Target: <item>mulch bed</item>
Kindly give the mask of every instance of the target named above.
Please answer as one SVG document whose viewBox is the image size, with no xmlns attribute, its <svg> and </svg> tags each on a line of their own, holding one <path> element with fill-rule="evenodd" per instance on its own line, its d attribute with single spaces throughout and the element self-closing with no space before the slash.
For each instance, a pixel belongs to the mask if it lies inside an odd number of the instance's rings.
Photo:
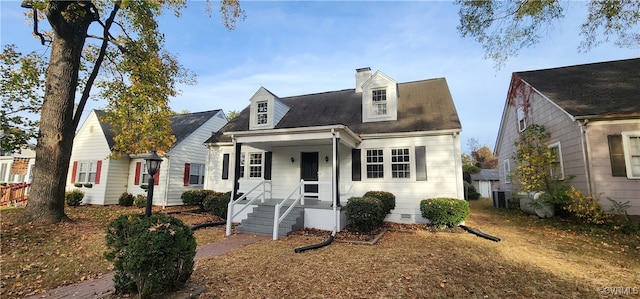
<svg viewBox="0 0 640 299">
<path fill-rule="evenodd" d="M 437 233 L 466 233 L 461 227 L 443 228 L 439 228 L 424 224 L 404 224 L 388 222 L 385 222 L 383 226 L 370 232 L 366 233 L 358 232 L 350 229 L 348 226 L 336 234 L 334 240 L 340 242 L 346 242 L 366 244 L 374 244 L 387 230 L 414 232 L 423 231 Z M 326 239 L 331 235 L 331 231 L 311 228 L 304 228 L 304 229 L 292 232 L 291 236 L 300 236 L 311 237 L 321 239 Z"/>
</svg>

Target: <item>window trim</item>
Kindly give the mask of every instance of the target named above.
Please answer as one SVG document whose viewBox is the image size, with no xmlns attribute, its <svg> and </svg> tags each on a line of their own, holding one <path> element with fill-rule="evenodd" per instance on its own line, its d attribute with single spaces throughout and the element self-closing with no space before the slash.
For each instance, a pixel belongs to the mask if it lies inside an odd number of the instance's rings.
<svg viewBox="0 0 640 299">
<path fill-rule="evenodd" d="M 249 160 L 248 158 L 249 162 L 246 166 L 249 168 L 248 175 L 249 173 L 249 179 L 261 179 L 264 175 L 264 158 L 265 156 L 263 152 L 250 152 L 249 154 L 248 152 Z M 255 167 L 259 167 L 259 176 L 252 176 L 252 168 Z M 251 163 L 255 160 L 252 159 L 252 155 L 260 155 L 260 163 Z"/>
<path fill-rule="evenodd" d="M 196 163 L 190 163 L 189 170 L 189 186 L 197 186 L 204 185 L 205 175 L 205 166 L 204 164 Z M 192 177 L 193 177 L 196 176 L 198 181 L 197 183 L 192 183 Z M 198 168 L 199 172 L 194 174 L 194 172 L 193 174 L 194 168 Z"/>
<path fill-rule="evenodd" d="M 388 109 L 387 87 L 383 88 L 376 88 L 371 90 L 372 117 L 384 117 L 389 115 Z M 384 113 L 378 112 L 382 109 L 378 109 L 383 106 Z M 380 92 L 384 92 L 378 95 Z"/>
<path fill-rule="evenodd" d="M 503 159 L 503 168 L 502 166 L 503 172 L 503 180 L 505 184 L 511 184 L 512 180 L 511 179 L 510 160 L 509 159 L 505 159 L 504 161 Z"/>
<path fill-rule="evenodd" d="M 268 115 L 269 111 L 269 101 L 265 100 L 263 101 L 257 101 L 255 105 L 256 105 L 256 110 L 255 121 L 257 126 L 263 126 L 268 125 L 269 121 Z M 261 105 L 264 104 L 264 111 L 261 111 Z M 263 121 L 265 122 L 261 122 L 261 119 L 265 120 Z M 263 118 L 260 117 L 263 116 Z"/>
<path fill-rule="evenodd" d="M 560 176 L 556 178 L 554 175 L 553 170 L 554 172 L 554 167 L 551 168 L 550 171 L 551 178 L 557 180 L 564 180 L 565 178 L 563 161 L 561 145 L 560 141 L 547 145 L 550 150 L 553 148 L 557 148 L 559 150 L 558 151 L 555 163 L 559 164 L 559 166 Z"/>
<path fill-rule="evenodd" d="M 636 173 L 635 176 L 633 172 L 632 161 L 632 157 L 638 157 L 640 160 L 640 152 L 636 153 L 632 154 L 631 151 L 631 138 L 638 138 L 638 142 L 640 142 L 640 131 L 628 131 L 626 132 L 621 132 L 624 152 L 625 164 L 628 179 L 640 179 L 640 173 Z M 640 151 L 640 147 L 639 150 Z"/>
<path fill-rule="evenodd" d="M 523 132 L 527 127 L 527 119 L 525 111 L 523 106 L 521 106 L 517 108 L 516 113 L 517 117 L 518 125 L 519 132 Z"/>
<path fill-rule="evenodd" d="M 390 152 L 391 154 L 391 179 L 411 179 L 412 175 L 411 170 L 411 161 L 412 163 L 411 154 L 411 147 L 397 147 L 395 148 L 391 148 Z M 405 161 L 399 162 L 394 162 L 394 152 L 399 150 L 403 151 L 402 155 L 395 155 L 395 159 L 400 156 L 405 157 L 409 160 Z M 406 170 L 394 170 L 394 165 L 406 165 Z M 403 172 L 407 176 L 396 176 L 398 172 Z M 405 150 L 406 154 L 404 152 Z"/>
<path fill-rule="evenodd" d="M 97 173 L 98 168 L 97 163 L 98 165 L 97 161 L 78 161 L 78 166 L 76 172 L 76 182 L 81 183 L 96 183 Z M 83 165 L 88 165 L 87 171 L 83 171 L 82 168 Z M 80 179 L 81 174 L 86 174 L 84 181 Z M 92 166 L 95 166 L 95 168 L 92 173 Z M 91 175 L 93 172 L 93 179 L 91 179 Z"/>
<path fill-rule="evenodd" d="M 380 148 L 372 148 L 370 149 L 366 149 L 365 152 L 365 167 L 366 175 L 367 179 L 384 179 L 385 174 L 384 169 L 384 149 Z M 375 172 L 369 170 L 369 166 L 373 166 L 376 165 L 382 167 L 374 173 L 376 173 L 380 172 L 382 174 L 379 176 L 369 176 Z M 372 162 L 369 161 L 370 155 L 369 155 L 371 151 L 375 151 L 380 154 L 376 156 L 375 157 L 376 158 L 380 158 L 380 161 Z M 375 156 L 371 156 L 373 159 L 374 157 Z"/>
</svg>

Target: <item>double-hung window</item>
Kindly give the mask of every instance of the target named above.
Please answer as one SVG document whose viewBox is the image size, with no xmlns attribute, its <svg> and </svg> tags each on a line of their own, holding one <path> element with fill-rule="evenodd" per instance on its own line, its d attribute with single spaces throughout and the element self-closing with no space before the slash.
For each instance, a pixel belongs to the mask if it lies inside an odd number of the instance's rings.
<svg viewBox="0 0 640 299">
<path fill-rule="evenodd" d="M 79 162 L 77 176 L 77 181 L 80 182 L 87 182 L 94 183 L 96 178 L 97 168 L 97 163 L 95 162 Z"/>
<path fill-rule="evenodd" d="M 518 127 L 520 132 L 524 131 L 525 130 L 527 126 L 526 115 L 524 108 L 525 107 L 520 107 L 517 109 L 517 113 Z"/>
<path fill-rule="evenodd" d="M 387 115 L 387 100 L 386 89 L 379 89 L 375 90 L 372 90 L 372 99 L 373 111 L 374 115 Z"/>
<path fill-rule="evenodd" d="M 503 159 L 503 179 L 504 183 L 511 183 L 511 175 L 510 164 L 509 159 L 505 159 L 504 161 Z"/>
<path fill-rule="evenodd" d="M 262 163 L 263 161 L 262 157 L 262 153 L 250 153 L 249 156 L 249 177 L 252 178 L 261 178 L 262 176 Z"/>
<path fill-rule="evenodd" d="M 240 172 L 239 177 L 241 178 L 245 178 L 244 177 L 245 170 L 244 172 L 245 164 L 245 153 L 241 153 L 240 156 L 240 168 L 239 166 Z"/>
<path fill-rule="evenodd" d="M 631 179 L 640 179 L 640 131 L 636 131 L 634 132 L 622 132 L 622 141 L 624 148 L 624 154 L 627 177 Z"/>
<path fill-rule="evenodd" d="M 257 103 L 256 121 L 258 125 L 262 125 L 267 124 L 268 120 L 268 102 L 266 101 L 261 101 Z"/>
<path fill-rule="evenodd" d="M 192 185 L 200 185 L 204 184 L 204 164 L 190 164 L 189 173 L 189 184 Z"/>
<path fill-rule="evenodd" d="M 549 145 L 549 147 L 552 157 L 551 167 L 550 172 L 551 178 L 557 180 L 564 180 L 564 175 L 562 157 L 561 147 L 559 142 Z"/>
<path fill-rule="evenodd" d="M 384 176 L 383 149 L 370 149 L 366 151 L 366 158 L 367 178 L 383 178 Z"/>
<path fill-rule="evenodd" d="M 391 162 L 392 178 L 410 178 L 410 163 L 409 148 L 402 148 L 400 149 L 391 149 Z"/>
</svg>

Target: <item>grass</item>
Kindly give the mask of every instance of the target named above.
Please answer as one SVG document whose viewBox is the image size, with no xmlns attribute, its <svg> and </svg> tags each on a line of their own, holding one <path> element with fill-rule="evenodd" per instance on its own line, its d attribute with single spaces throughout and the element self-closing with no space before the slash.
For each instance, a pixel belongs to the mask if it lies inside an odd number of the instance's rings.
<svg viewBox="0 0 640 299">
<path fill-rule="evenodd" d="M 434 233 L 426 230 L 413 233 L 390 231 L 375 245 L 356 245 L 337 241 L 327 247 L 295 254 L 294 248 L 323 241 L 311 236 L 297 235 L 275 241 L 259 242 L 218 257 L 198 260 L 190 282 L 208 287 L 202 298 L 299 298 L 498 298 L 513 297 L 578 298 L 619 297 L 610 294 L 612 287 L 630 288 L 631 293 L 640 289 L 640 236 L 623 234 L 599 227 L 579 225 L 556 219 L 541 220 L 527 216 L 516 210 L 493 209 L 489 200 L 471 201 L 472 213 L 466 224 L 502 239 L 498 244 L 469 234 Z M 14 298 L 37 293 L 42 290 L 91 278 L 111 270 L 110 265 L 101 257 L 104 250 L 104 226 L 120 213 L 132 211 L 122 208 L 80 207 L 66 211 L 77 222 L 41 227 L 30 225 L 17 227 L 12 223 L 22 210 L 2 210 L 2 252 L 0 258 L 2 270 L 2 298 Z M 197 229 L 196 236 L 199 244 L 214 242 L 224 236 L 224 228 Z M 200 216 L 183 215 L 184 221 L 191 224 L 201 222 Z"/>
</svg>

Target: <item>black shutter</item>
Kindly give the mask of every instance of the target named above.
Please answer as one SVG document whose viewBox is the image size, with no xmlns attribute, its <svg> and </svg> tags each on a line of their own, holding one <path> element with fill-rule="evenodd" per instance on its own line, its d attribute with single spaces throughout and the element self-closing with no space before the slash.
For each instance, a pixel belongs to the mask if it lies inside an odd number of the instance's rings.
<svg viewBox="0 0 640 299">
<path fill-rule="evenodd" d="M 272 152 L 265 152 L 265 162 L 264 179 L 267 180 L 271 180 L 272 174 Z"/>
<path fill-rule="evenodd" d="M 361 181 L 361 150 L 359 149 L 352 149 L 352 181 Z"/>
<path fill-rule="evenodd" d="M 608 135 L 609 152 L 610 154 L 611 167 L 612 177 L 627 177 L 625 161 L 624 152 L 621 135 Z"/>
<path fill-rule="evenodd" d="M 426 164 L 426 147 L 424 146 L 416 146 L 415 149 L 415 156 L 416 176 L 416 180 L 419 181 L 426 181 L 427 179 Z"/>
<path fill-rule="evenodd" d="M 230 156 L 228 153 L 224 154 L 223 155 L 222 176 L 223 181 L 224 180 L 227 180 L 229 177 L 229 162 Z"/>
</svg>

